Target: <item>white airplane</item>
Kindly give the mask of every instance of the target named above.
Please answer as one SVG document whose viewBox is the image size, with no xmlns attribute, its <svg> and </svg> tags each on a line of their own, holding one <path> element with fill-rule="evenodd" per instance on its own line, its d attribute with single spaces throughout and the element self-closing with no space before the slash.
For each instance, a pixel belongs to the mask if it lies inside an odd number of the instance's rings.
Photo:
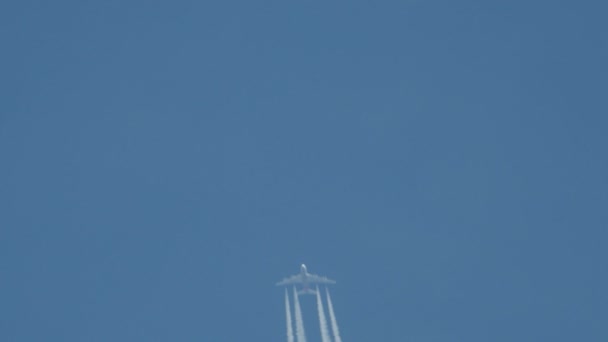
<svg viewBox="0 0 608 342">
<path fill-rule="evenodd" d="M 300 273 L 286 278 L 275 284 L 278 286 L 293 284 L 302 284 L 302 289 L 296 293 L 300 294 L 316 294 L 317 292 L 309 287 L 310 284 L 335 284 L 336 282 L 328 278 L 309 273 L 308 272 L 305 264 L 301 264 Z"/>
</svg>

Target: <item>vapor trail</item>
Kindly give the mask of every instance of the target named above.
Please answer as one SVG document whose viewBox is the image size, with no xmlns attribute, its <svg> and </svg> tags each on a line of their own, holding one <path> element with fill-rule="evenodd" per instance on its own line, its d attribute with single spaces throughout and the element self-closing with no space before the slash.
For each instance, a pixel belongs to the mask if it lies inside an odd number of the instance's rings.
<svg viewBox="0 0 608 342">
<path fill-rule="evenodd" d="M 330 318 L 335 342 L 342 342 L 340 335 L 338 326 L 334 312 L 333 307 L 328 289 L 326 287 L 326 292 L 327 302 Z"/>
<path fill-rule="evenodd" d="M 286 314 L 287 334 L 287 342 L 294 342 L 294 338 L 292 324 L 291 312 L 287 289 L 285 289 L 285 306 Z"/>
<path fill-rule="evenodd" d="M 295 286 L 294 289 L 294 303 L 295 311 L 296 331 L 297 341 L 300 342 L 306 342 L 306 338 L 304 329 L 304 325 L 300 306 L 297 292 Z"/>
<path fill-rule="evenodd" d="M 319 320 L 322 342 L 331 342 L 331 338 L 328 329 L 327 322 L 325 316 L 321 296 L 317 285 L 316 291 L 317 303 L 317 304 Z"/>
</svg>

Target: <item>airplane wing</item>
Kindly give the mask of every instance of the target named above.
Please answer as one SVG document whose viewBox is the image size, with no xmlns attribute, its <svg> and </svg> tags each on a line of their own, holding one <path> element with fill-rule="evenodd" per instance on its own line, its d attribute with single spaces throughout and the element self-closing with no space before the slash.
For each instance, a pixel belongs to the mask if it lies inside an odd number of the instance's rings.
<svg viewBox="0 0 608 342">
<path fill-rule="evenodd" d="M 311 283 L 331 284 L 335 284 L 337 282 L 326 277 L 319 276 L 314 274 L 308 274 L 308 281 Z"/>
<path fill-rule="evenodd" d="M 301 275 L 300 274 L 285 278 L 276 284 L 278 286 L 292 284 L 299 283 L 303 283 L 303 280 Z"/>
</svg>

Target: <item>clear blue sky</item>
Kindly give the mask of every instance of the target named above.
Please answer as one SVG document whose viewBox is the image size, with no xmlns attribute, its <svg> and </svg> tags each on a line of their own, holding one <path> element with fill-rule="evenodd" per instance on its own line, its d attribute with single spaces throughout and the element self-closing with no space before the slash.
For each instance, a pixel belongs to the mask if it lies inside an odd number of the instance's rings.
<svg viewBox="0 0 608 342">
<path fill-rule="evenodd" d="M 608 341 L 608 284 L 608 101 L 608 5 L 597 1 L 332 1 L 6 1 L 0 7 L 0 341 L 284 341 L 283 291 L 273 284 L 306 262 L 310 271 L 337 279 L 332 295 L 344 341 Z M 314 299 L 302 299 L 312 342 L 320 340 L 314 328 Z"/>
</svg>

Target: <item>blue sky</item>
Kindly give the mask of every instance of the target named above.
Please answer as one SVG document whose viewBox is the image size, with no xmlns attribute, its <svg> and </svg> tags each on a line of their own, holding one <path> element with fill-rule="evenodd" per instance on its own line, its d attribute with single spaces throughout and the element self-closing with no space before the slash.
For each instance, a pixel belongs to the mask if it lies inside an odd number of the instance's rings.
<svg viewBox="0 0 608 342">
<path fill-rule="evenodd" d="M 0 93 L 0 341 L 284 341 L 283 291 L 272 285 L 306 263 L 311 271 L 337 279 L 332 296 L 344 341 L 607 341 L 608 182 L 606 81 L 608 77 L 607 5 L 601 2 L 357 1 L 334 3 L 307 1 L 180 1 L 147 1 L 11 1 L 0 4 Z M 314 326 L 314 298 L 302 299 L 310 342 L 320 340 Z"/>
</svg>

